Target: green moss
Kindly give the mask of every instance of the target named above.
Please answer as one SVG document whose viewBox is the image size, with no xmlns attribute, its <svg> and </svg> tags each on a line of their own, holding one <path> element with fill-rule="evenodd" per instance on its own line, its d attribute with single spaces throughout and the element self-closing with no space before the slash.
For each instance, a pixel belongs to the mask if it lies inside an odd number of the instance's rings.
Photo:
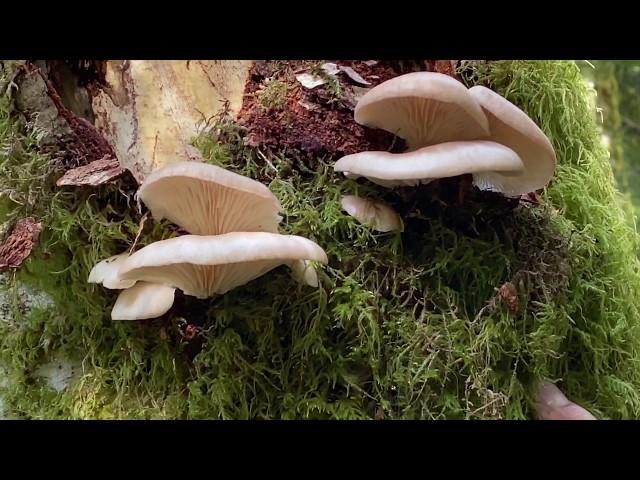
<svg viewBox="0 0 640 480">
<path fill-rule="evenodd" d="M 258 101 L 263 108 L 268 110 L 273 109 L 281 110 L 285 107 L 288 93 L 292 87 L 291 85 L 280 80 L 274 79 L 265 83 L 263 89 L 259 91 L 256 95 Z"/>
<path fill-rule="evenodd" d="M 8 367 L 12 381 L 3 394 L 14 415 L 37 418 L 527 418 L 532 416 L 531 387 L 540 377 L 562 381 L 565 392 L 600 416 L 611 418 L 640 418 L 638 333 L 640 274 L 635 254 L 639 239 L 629 223 L 598 133 L 586 87 L 574 62 L 467 62 L 463 69 L 470 82 L 488 84 L 528 112 L 541 126 L 555 146 L 559 161 L 557 176 L 538 208 L 517 207 L 491 194 L 472 192 L 462 207 L 438 200 L 438 185 L 397 193 L 347 180 L 331 171 L 332 160 L 285 152 L 264 155 L 242 144 L 239 127 L 221 123 L 194 141 L 209 161 L 263 181 L 276 193 L 284 208 L 283 232 L 308 236 L 326 249 L 331 263 L 319 271 L 319 290 L 295 284 L 284 266 L 222 297 L 206 301 L 182 298 L 185 317 L 135 323 L 112 323 L 108 315 L 116 294 L 85 283 L 94 262 L 129 247 L 137 232 L 139 216 L 123 182 L 95 189 L 56 190 L 52 183 L 58 173 L 47 160 L 35 153 L 33 141 L 14 128 L 2 130 L 1 144 L 20 146 L 0 155 L 0 188 L 21 200 L 11 215 L 34 214 L 47 225 L 40 247 L 18 275 L 18 279 L 51 293 L 56 308 L 36 311 L 0 327 L 0 362 Z M 403 234 L 374 234 L 340 211 L 340 195 L 355 192 L 382 197 L 403 213 L 406 230 Z M 53 393 L 32 376 L 37 364 L 56 351 L 82 360 L 84 369 L 79 381 L 62 394 Z M 508 280 L 516 284 L 520 309 L 513 314 L 501 303 L 495 289 Z M 172 234 L 165 224 L 147 223 L 141 244 Z M 183 321 L 202 326 L 197 341 L 187 341 L 180 334 Z"/>
<path fill-rule="evenodd" d="M 323 86 L 324 90 L 332 97 L 338 99 L 342 98 L 343 94 L 343 88 L 337 76 L 329 74 L 322 68 L 323 62 L 319 62 L 309 67 L 309 74 L 313 75 L 322 79 L 326 82 Z"/>
</svg>

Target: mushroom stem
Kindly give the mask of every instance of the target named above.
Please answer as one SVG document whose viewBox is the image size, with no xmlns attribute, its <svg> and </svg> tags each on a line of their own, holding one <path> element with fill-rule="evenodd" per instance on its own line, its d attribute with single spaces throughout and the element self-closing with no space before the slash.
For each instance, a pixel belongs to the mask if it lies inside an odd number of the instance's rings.
<svg viewBox="0 0 640 480">
<path fill-rule="evenodd" d="M 462 205 L 468 193 L 472 192 L 473 186 L 473 176 L 470 174 L 467 174 L 460 176 L 460 180 L 458 184 L 458 188 L 457 205 Z"/>
</svg>

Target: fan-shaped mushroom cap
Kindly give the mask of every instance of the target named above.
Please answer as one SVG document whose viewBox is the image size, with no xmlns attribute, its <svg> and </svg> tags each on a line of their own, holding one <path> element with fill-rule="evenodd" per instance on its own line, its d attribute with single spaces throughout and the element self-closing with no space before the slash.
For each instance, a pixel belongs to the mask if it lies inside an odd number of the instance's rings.
<svg viewBox="0 0 640 480">
<path fill-rule="evenodd" d="M 342 207 L 349 215 L 353 217 L 361 223 L 381 232 L 398 231 L 402 231 L 403 225 L 401 218 L 393 209 L 384 203 L 357 196 L 343 196 L 341 203 Z"/>
<path fill-rule="evenodd" d="M 119 277 L 118 271 L 120 267 L 129 256 L 128 253 L 118 254 L 100 262 L 94 266 L 90 273 L 88 280 L 89 283 L 98 283 L 109 289 L 124 289 L 132 287 L 136 283 L 135 280 L 124 280 Z"/>
<path fill-rule="evenodd" d="M 120 269 L 120 275 L 124 279 L 164 284 L 178 288 L 188 295 L 205 298 L 218 294 L 223 294 L 258 277 L 282 264 L 288 264 L 294 260 L 312 260 L 325 263 L 328 261 L 325 252 L 315 243 L 302 237 L 263 232 L 234 232 L 215 236 L 204 236 L 188 235 L 156 242 L 145 247 L 132 255 Z"/>
<path fill-rule="evenodd" d="M 520 156 L 525 168 L 521 174 L 504 179 L 505 186 L 512 194 L 517 195 L 525 194 L 545 187 L 553 176 L 556 163 L 556 155 L 552 145 L 548 138 L 529 116 L 513 104 L 498 94 L 483 86 L 476 86 L 469 89 L 470 94 L 476 99 L 482 107 L 489 121 L 490 133 L 489 139 L 502 144 L 514 150 Z"/>
<path fill-rule="evenodd" d="M 198 235 L 214 235 L 237 231 L 261 231 L 276 232 L 281 218 L 278 214 L 281 209 L 279 201 L 267 187 L 259 182 L 219 167 L 198 162 L 181 162 L 168 165 L 150 174 L 139 189 L 138 196 L 150 209 L 155 219 L 160 220 L 165 218 L 182 227 L 190 233 Z"/>
<path fill-rule="evenodd" d="M 479 104 L 464 85 L 450 76 L 433 72 L 415 72 L 393 78 L 378 85 L 365 94 L 359 101 L 355 109 L 355 121 L 363 125 L 383 129 L 397 135 L 406 140 L 410 150 L 445 142 L 482 139 L 489 135 L 488 121 Z"/>
<path fill-rule="evenodd" d="M 144 282 L 138 282 L 132 287 L 122 291 L 118 297 L 111 313 L 112 320 L 138 320 L 156 318 L 164 314 L 170 309 L 174 302 L 175 288 L 163 285 Z"/>
<path fill-rule="evenodd" d="M 430 182 L 434 179 L 450 177 L 466 174 L 473 174 L 474 182 L 481 188 L 502 191 L 504 178 L 508 179 L 511 175 L 516 174 L 524 168 L 521 160 L 513 150 L 494 142 L 484 141 L 469 141 L 444 143 L 401 154 L 394 154 L 386 152 L 363 152 L 346 156 L 336 162 L 333 169 L 343 172 L 351 177 L 365 177 L 373 182 L 389 188 L 402 185 L 409 186 Z"/>
</svg>

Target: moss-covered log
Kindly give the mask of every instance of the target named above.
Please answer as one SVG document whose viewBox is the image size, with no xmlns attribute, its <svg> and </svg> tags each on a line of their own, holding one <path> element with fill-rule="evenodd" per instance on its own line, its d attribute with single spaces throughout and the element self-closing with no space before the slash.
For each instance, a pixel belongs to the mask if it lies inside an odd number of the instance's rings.
<svg viewBox="0 0 640 480">
<path fill-rule="evenodd" d="M 17 219 L 31 217 L 44 225 L 37 247 L 20 270 L 4 275 L 3 297 L 14 299 L 0 320 L 0 363 L 9 381 L 0 385 L 8 416 L 44 418 L 532 418 L 533 389 L 541 378 L 559 382 L 566 394 L 601 418 L 640 418 L 639 324 L 640 265 L 636 256 L 638 237 L 629 220 L 626 205 L 615 187 L 606 149 L 601 144 L 592 100 L 575 62 L 502 61 L 460 63 L 457 72 L 466 83 L 488 85 L 527 112 L 552 140 L 559 162 L 555 179 L 537 202 L 516 202 L 474 190 L 458 201 L 453 179 L 412 190 L 389 191 L 333 173 L 331 165 L 339 155 L 364 145 L 384 145 L 394 139 L 375 135 L 352 122 L 350 110 L 359 91 L 345 75 L 331 77 L 319 88 L 308 92 L 295 79 L 302 70 L 322 74 L 309 62 L 263 62 L 253 67 L 239 122 L 220 116 L 192 142 L 203 159 L 267 183 L 285 208 L 284 231 L 313 239 L 328 252 L 330 265 L 319 273 L 319 289 L 293 284 L 289 272 L 281 268 L 221 297 L 205 301 L 179 296 L 173 310 L 158 320 L 114 324 L 108 316 L 116 294 L 85 282 L 94 263 L 132 246 L 142 217 L 133 198 L 137 183 L 128 174 L 100 186 L 56 187 L 56 181 L 71 167 L 64 152 L 42 147 L 38 118 L 19 114 L 14 66 L 5 64 L 0 112 L 0 215 L 10 228 Z M 356 192 L 383 199 L 403 216 L 403 233 L 376 234 L 341 211 L 340 196 Z M 373 83 L 408 70 L 434 67 L 429 63 L 344 62 Z M 81 366 L 65 389 L 50 388 L 40 375 L 41 366 L 63 357 Z M 177 234 L 170 224 L 147 221 L 138 245 Z M 46 293 L 54 304 L 23 306 L 26 288 Z M 266 143 L 264 122 L 268 122 L 277 142 Z"/>
</svg>

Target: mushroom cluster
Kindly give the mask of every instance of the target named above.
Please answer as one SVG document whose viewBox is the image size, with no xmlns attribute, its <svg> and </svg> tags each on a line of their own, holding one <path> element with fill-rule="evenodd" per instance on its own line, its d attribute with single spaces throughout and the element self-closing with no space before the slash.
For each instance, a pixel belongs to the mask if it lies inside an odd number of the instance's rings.
<svg viewBox="0 0 640 480">
<path fill-rule="evenodd" d="M 362 97 L 355 108 L 355 121 L 365 126 L 382 129 L 395 134 L 406 141 L 409 150 L 403 153 L 392 153 L 380 151 L 362 152 L 345 156 L 336 162 L 334 169 L 345 174 L 349 178 L 365 177 L 370 181 L 388 188 L 424 184 L 436 179 L 471 174 L 475 186 L 482 190 L 492 191 L 515 197 L 529 193 L 545 187 L 553 176 L 556 163 L 556 156 L 550 141 L 536 124 L 521 110 L 503 97 L 482 85 L 467 89 L 462 83 L 447 75 L 431 72 L 415 72 L 390 79 L 373 88 Z M 376 224 L 369 218 L 369 224 Z"/>
<path fill-rule="evenodd" d="M 223 294 L 254 279 L 283 264 L 289 265 L 296 276 L 310 285 L 318 286 L 317 277 L 310 261 L 327 263 L 327 256 L 323 249 L 312 241 L 299 236 L 278 234 L 281 208 L 279 201 L 267 187 L 259 182 L 215 166 L 197 162 L 181 162 L 167 165 L 149 175 L 137 191 L 138 200 L 144 202 L 156 220 L 167 219 L 186 230 L 189 234 L 153 243 L 132 254 L 124 253 L 99 262 L 90 273 L 89 282 L 102 284 L 105 288 L 122 290 L 112 310 L 112 320 L 133 320 L 155 318 L 167 312 L 173 304 L 176 288 L 187 295 L 204 298 Z"/>
</svg>

